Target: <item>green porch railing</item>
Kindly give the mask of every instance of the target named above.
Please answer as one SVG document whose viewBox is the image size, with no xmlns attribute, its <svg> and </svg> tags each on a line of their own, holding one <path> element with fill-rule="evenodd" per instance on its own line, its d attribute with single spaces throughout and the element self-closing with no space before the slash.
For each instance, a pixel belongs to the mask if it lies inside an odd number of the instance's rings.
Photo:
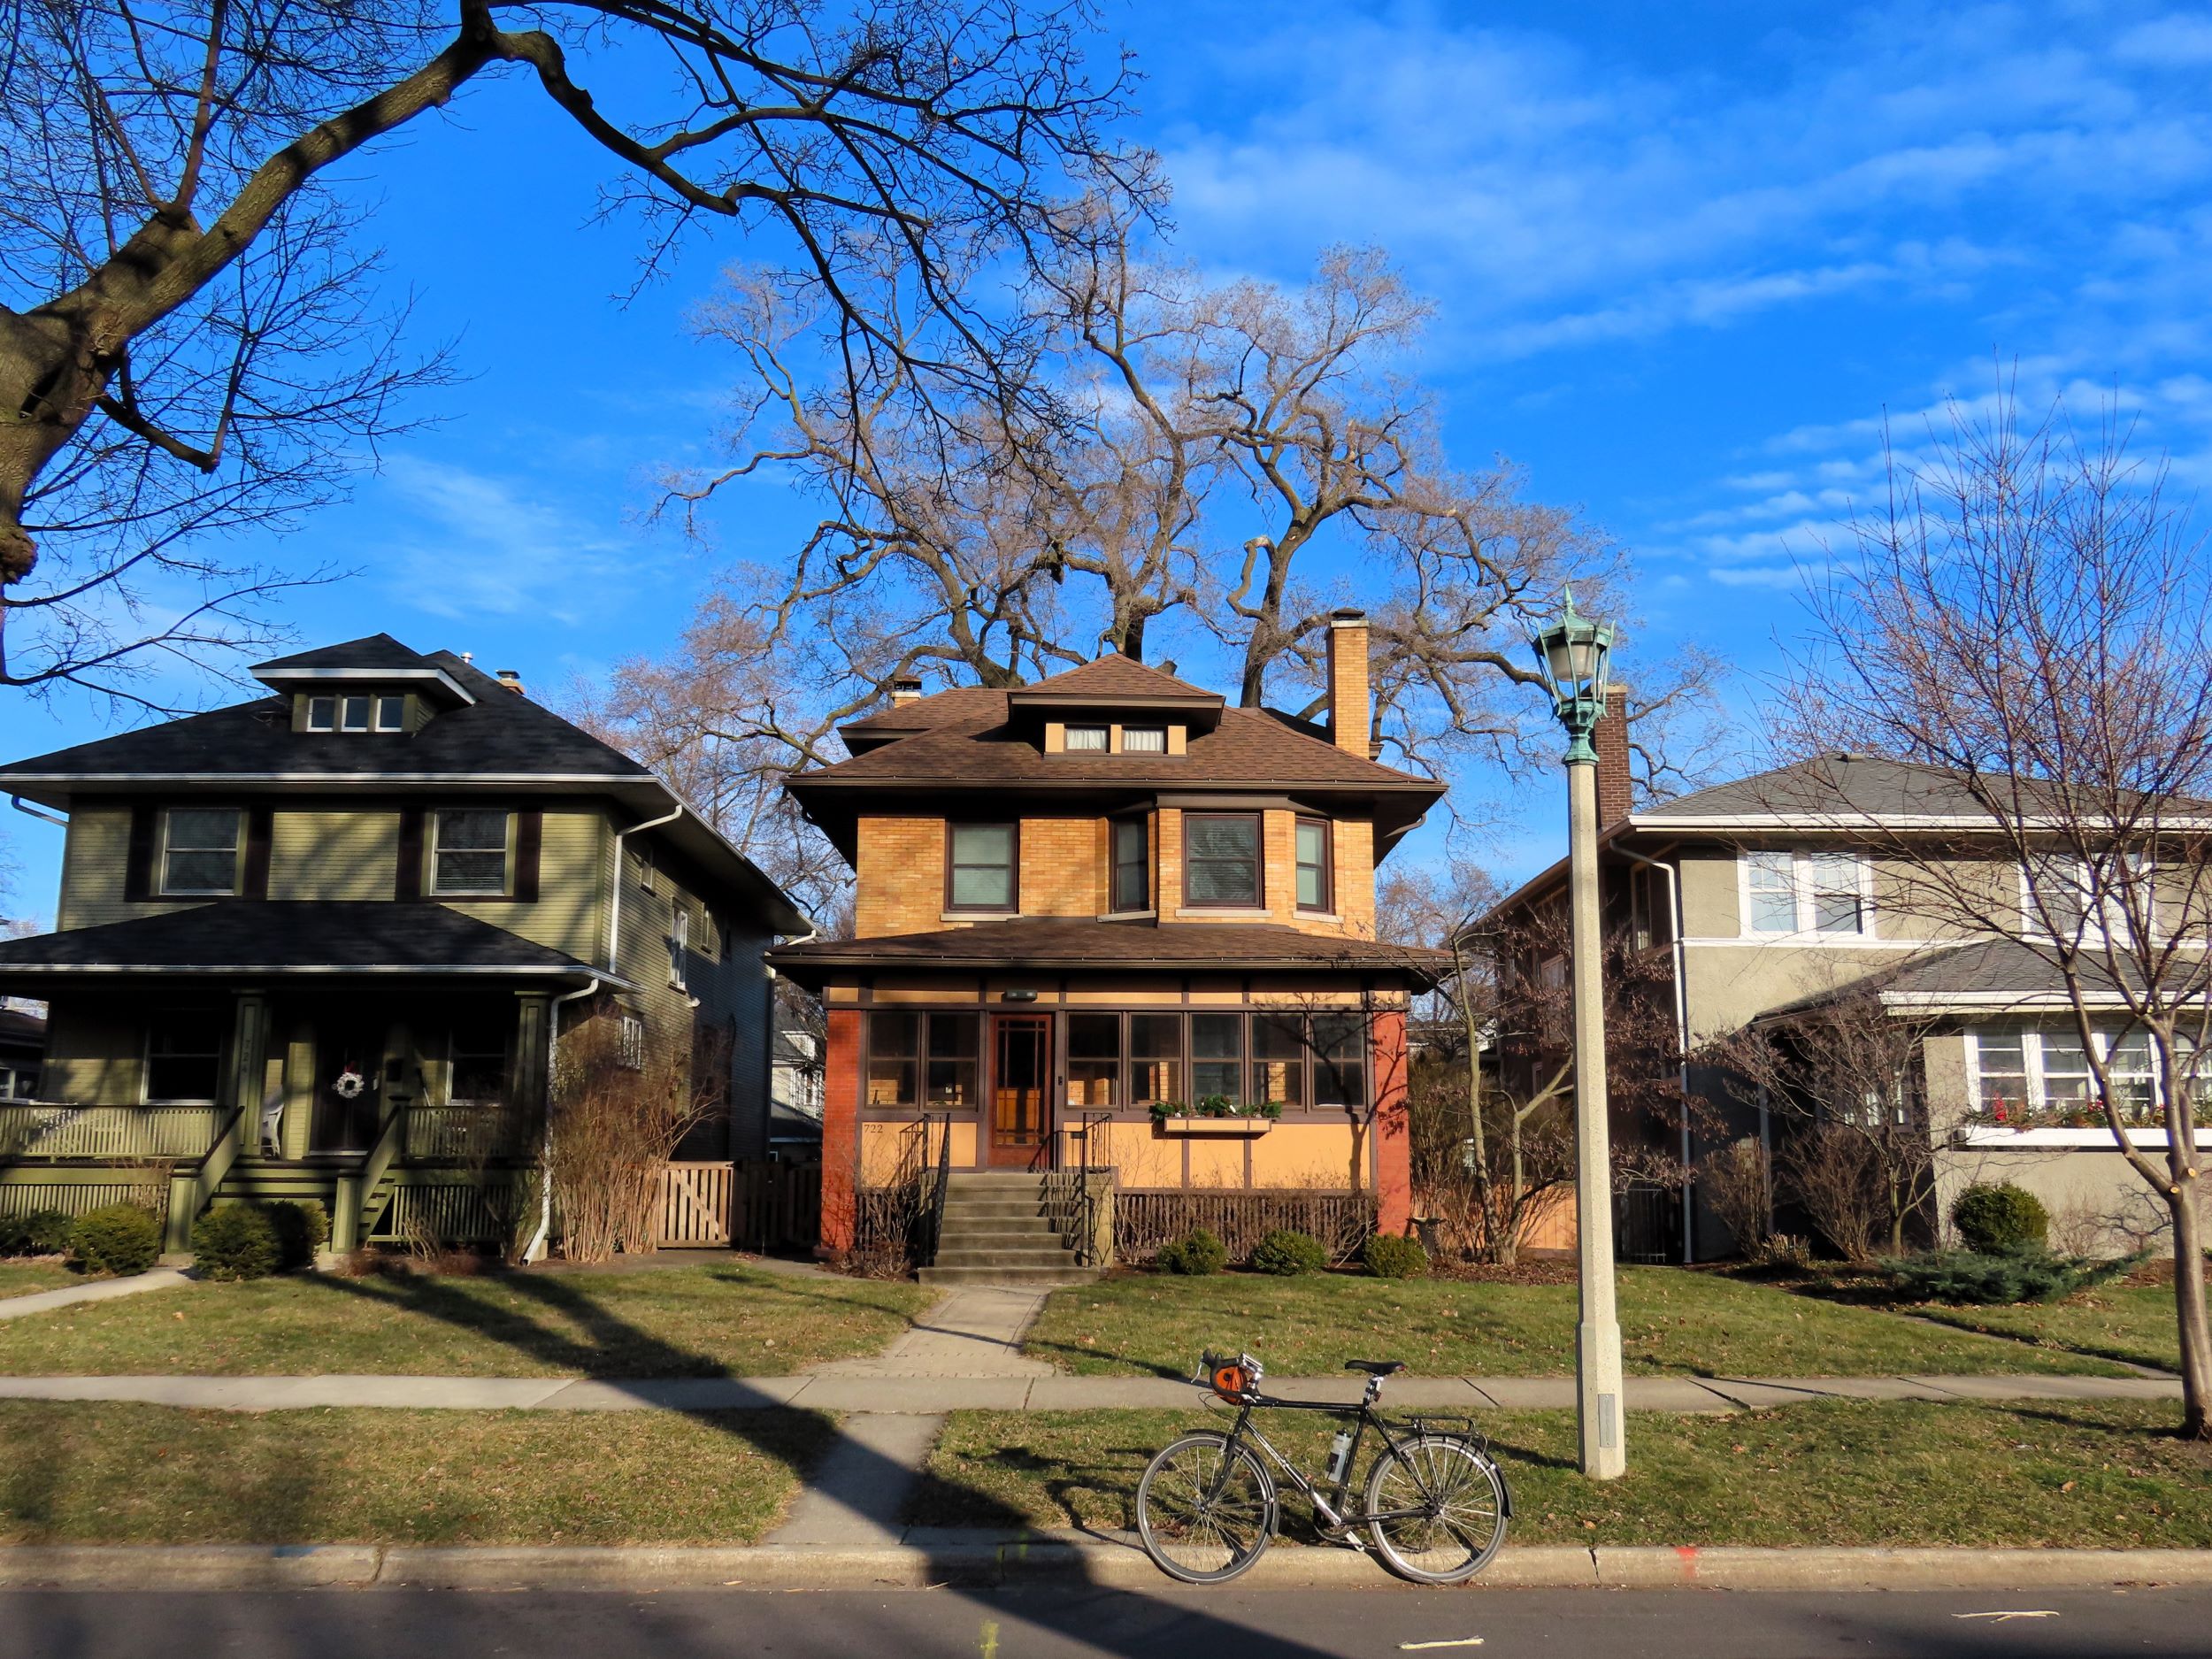
<svg viewBox="0 0 2212 1659">
<path fill-rule="evenodd" d="M 409 1160 L 476 1163 L 513 1159 L 535 1152 L 534 1118 L 523 1109 L 498 1102 L 457 1102 L 434 1105 L 417 1104 L 409 1108 L 403 1156 Z"/>
<path fill-rule="evenodd" d="M 335 1181 L 330 1244 L 334 1251 L 342 1255 L 357 1248 L 364 1240 L 363 1214 L 369 1200 L 403 1148 L 411 1103 L 403 1100 L 393 1103 L 380 1125 L 376 1137 L 356 1171 L 340 1175 Z"/>
<path fill-rule="evenodd" d="M 213 1104 L 111 1106 L 58 1103 L 0 1105 L 0 1159 L 40 1162 L 70 1159 L 146 1160 L 154 1159 L 199 1160 L 208 1154 L 229 1117 L 227 1110 Z"/>
</svg>

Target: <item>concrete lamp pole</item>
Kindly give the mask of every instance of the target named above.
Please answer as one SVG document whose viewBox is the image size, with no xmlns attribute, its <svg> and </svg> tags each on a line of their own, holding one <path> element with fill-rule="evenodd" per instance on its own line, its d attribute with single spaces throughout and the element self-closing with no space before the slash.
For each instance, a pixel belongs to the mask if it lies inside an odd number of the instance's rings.
<svg viewBox="0 0 2212 1659">
<path fill-rule="evenodd" d="M 1618 1478 L 1625 1470 L 1622 1345 L 1617 1313 L 1602 979 L 1602 943 L 1596 856 L 1597 823 L 1596 755 L 1590 738 L 1604 711 L 1614 626 L 1578 616 L 1569 590 L 1561 618 L 1538 634 L 1532 644 L 1555 695 L 1555 710 L 1571 741 L 1563 760 L 1569 778 L 1571 818 L 1571 932 L 1576 1117 L 1579 1310 L 1576 1340 L 1579 1461 L 1583 1474 L 1600 1480 Z"/>
</svg>

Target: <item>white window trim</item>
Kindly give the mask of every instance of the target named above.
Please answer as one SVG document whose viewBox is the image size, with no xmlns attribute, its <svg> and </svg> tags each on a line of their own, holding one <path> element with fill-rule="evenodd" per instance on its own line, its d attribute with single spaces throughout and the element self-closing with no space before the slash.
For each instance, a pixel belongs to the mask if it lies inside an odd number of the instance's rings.
<svg viewBox="0 0 2212 1659">
<path fill-rule="evenodd" d="M 2041 1113 L 2053 1109 L 2046 1076 L 2043 1048 L 2043 1025 L 2032 1022 L 2021 1027 L 2023 1072 L 2029 1110 Z M 1985 1116 L 1991 1108 L 1984 1098 L 1979 1052 L 1980 1028 L 1970 1026 L 1964 1033 L 1966 1066 L 1973 1111 L 1978 1116 Z M 2092 1036 L 2095 1056 L 2109 1065 L 2114 1038 L 2112 1032 L 2093 1026 Z M 2145 1076 L 2154 1108 L 2163 1108 L 2164 1098 L 2154 1058 Z M 2093 1087 L 2093 1071 L 2089 1078 Z"/>
<path fill-rule="evenodd" d="M 490 900 L 511 896 L 513 888 L 516 813 L 510 809 L 434 809 L 429 815 L 429 889 L 431 897 L 461 900 Z M 503 869 L 500 887 L 495 892 L 474 889 L 447 889 L 441 881 L 440 846 L 443 811 L 449 810 L 500 810 L 505 821 L 504 846 L 501 849 Z M 455 851 L 489 852 L 492 849 L 451 849 Z"/>
<path fill-rule="evenodd" d="M 184 808 L 188 810 L 229 810 L 234 813 L 235 826 L 232 846 L 232 874 L 228 885 L 215 888 L 192 888 L 172 886 L 169 878 L 169 861 L 171 851 L 171 826 L 176 808 L 161 809 L 161 833 L 157 864 L 158 897 L 204 897 L 237 896 L 240 891 L 240 863 L 245 834 L 245 814 L 242 810 L 227 808 Z M 180 849 L 188 853 L 220 851 L 215 848 Z"/>
<path fill-rule="evenodd" d="M 403 696 L 387 694 L 373 695 L 372 728 L 374 732 L 387 733 L 403 733 L 405 728 L 405 700 Z M 384 724 L 384 714 L 388 704 L 396 710 L 393 724 Z"/>
<path fill-rule="evenodd" d="M 1878 939 L 1879 930 L 1874 899 L 1872 862 L 1863 853 L 1854 849 L 1798 846 L 1787 849 L 1770 848 L 1755 850 L 1764 853 L 1787 852 L 1791 859 L 1791 877 L 1795 926 L 1787 932 L 1767 932 L 1753 927 L 1751 872 L 1754 850 L 1740 851 L 1736 859 L 1739 939 L 1762 944 L 1855 944 Z M 1854 933 L 1823 932 L 1814 926 L 1816 895 L 1812 874 L 1814 859 L 1817 856 L 1847 857 L 1855 862 L 1860 911 L 1860 927 Z"/>
<path fill-rule="evenodd" d="M 618 1064 L 626 1069 L 639 1070 L 644 1065 L 645 1023 L 641 1016 L 625 1010 L 618 1014 Z"/>
<path fill-rule="evenodd" d="M 2107 943 L 2107 918 L 2115 914 L 2112 898 L 2095 904 L 2088 864 L 2075 856 L 2063 860 L 2071 864 L 2084 921 L 2078 943 L 2081 948 L 2101 949 Z M 2035 913 L 2031 893 L 2029 869 L 2024 863 L 2015 866 L 2023 931 L 2032 938 L 2055 943 L 2054 936 L 2040 931 L 2040 919 Z M 2147 871 L 2152 882 L 2154 943 L 2158 931 L 2156 865 L 2147 858 L 2136 854 L 2131 857 Z"/>
<path fill-rule="evenodd" d="M 366 733 L 373 728 L 376 712 L 376 697 L 373 693 L 341 693 L 338 697 L 337 730 L 348 733 Z M 356 726 L 347 723 L 347 704 L 358 702 L 364 704 L 362 725 Z"/>
<path fill-rule="evenodd" d="M 680 902 L 672 906 L 670 937 L 670 983 L 675 989 L 688 991 L 685 963 L 689 950 L 689 911 Z"/>
<path fill-rule="evenodd" d="M 316 733 L 328 733 L 336 730 L 338 716 L 338 697 L 330 694 L 319 694 L 305 698 L 304 730 Z M 318 703 L 327 703 L 329 710 L 329 718 L 318 725 L 315 717 L 315 708 Z"/>
</svg>

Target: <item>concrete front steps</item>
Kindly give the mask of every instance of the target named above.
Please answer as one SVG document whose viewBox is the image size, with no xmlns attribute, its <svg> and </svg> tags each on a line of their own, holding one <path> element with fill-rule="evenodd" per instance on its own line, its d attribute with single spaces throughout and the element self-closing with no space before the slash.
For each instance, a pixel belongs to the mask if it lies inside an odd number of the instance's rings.
<svg viewBox="0 0 2212 1659">
<path fill-rule="evenodd" d="M 922 1283 L 937 1286 L 998 1285 L 1041 1287 L 1087 1283 L 1098 1278 L 1098 1270 L 1081 1266 L 1044 1215 L 1041 1178 L 1028 1171 L 953 1171 L 949 1177 L 941 1235 L 934 1261 L 918 1273 Z"/>
</svg>

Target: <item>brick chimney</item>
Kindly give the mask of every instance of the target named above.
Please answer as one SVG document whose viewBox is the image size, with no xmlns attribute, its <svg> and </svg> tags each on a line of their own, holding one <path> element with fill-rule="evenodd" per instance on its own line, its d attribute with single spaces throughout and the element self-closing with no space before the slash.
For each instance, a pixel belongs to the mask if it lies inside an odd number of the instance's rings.
<svg viewBox="0 0 2212 1659">
<path fill-rule="evenodd" d="M 1604 716 L 1596 724 L 1591 741 L 1597 755 L 1596 777 L 1597 816 L 1600 827 L 1608 826 L 1630 814 L 1632 803 L 1630 750 L 1626 704 L 1627 687 L 1616 682 L 1608 687 Z"/>
<path fill-rule="evenodd" d="M 922 695 L 922 680 L 917 676 L 901 676 L 892 682 L 891 702 L 894 707 L 902 707 L 918 700 Z"/>
<path fill-rule="evenodd" d="M 1372 758 L 1368 623 L 1364 611 L 1355 608 L 1340 608 L 1331 614 L 1327 657 L 1329 724 L 1333 746 L 1364 759 Z"/>
</svg>

